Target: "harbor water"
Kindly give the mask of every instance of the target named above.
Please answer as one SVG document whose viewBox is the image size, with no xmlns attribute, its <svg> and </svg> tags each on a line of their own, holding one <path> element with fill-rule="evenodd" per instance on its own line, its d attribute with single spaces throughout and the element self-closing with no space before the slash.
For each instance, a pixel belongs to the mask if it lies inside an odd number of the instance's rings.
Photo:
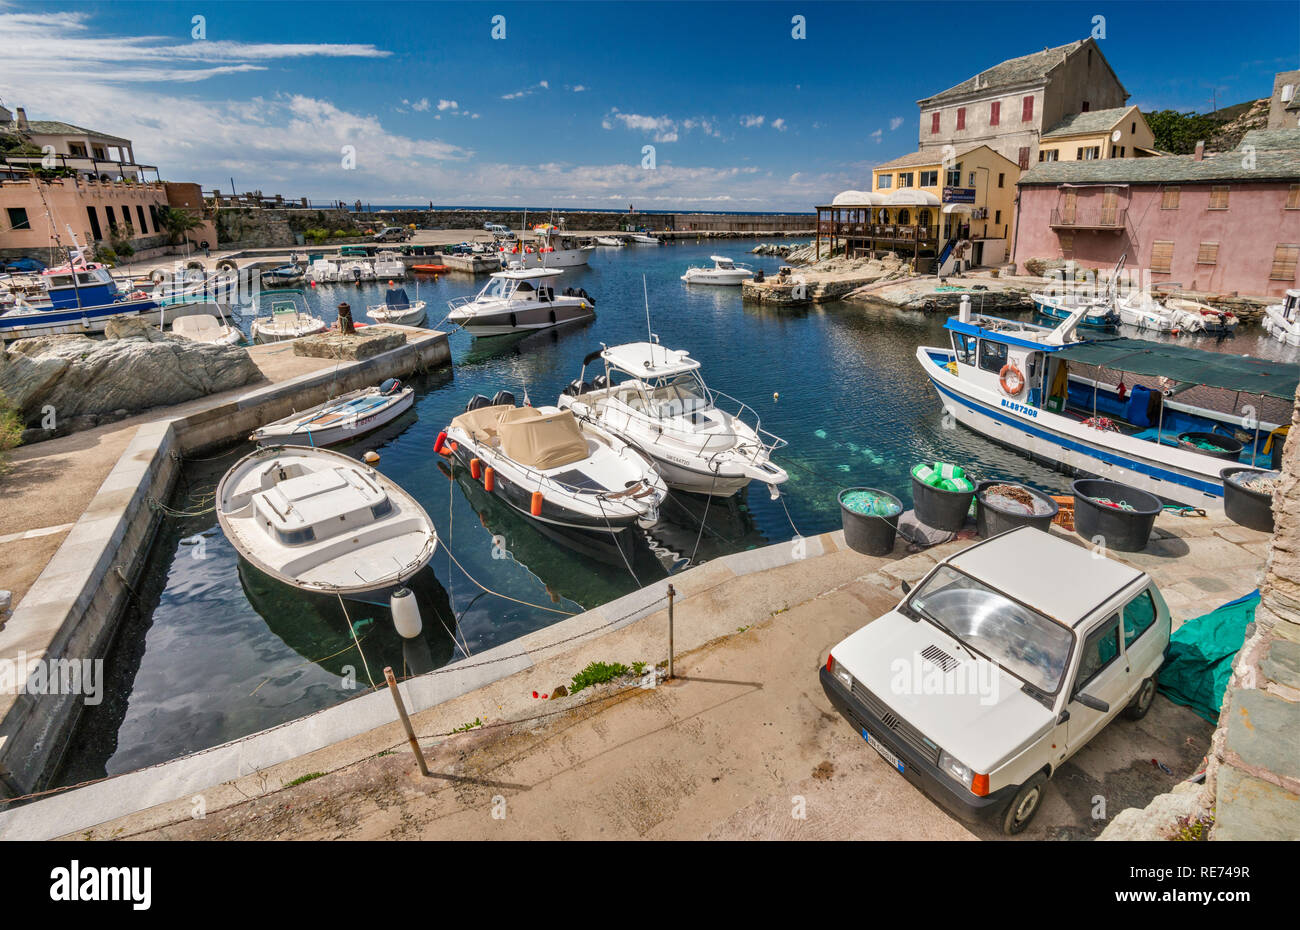
<svg viewBox="0 0 1300 930">
<path fill-rule="evenodd" d="M 678 278 L 716 252 L 774 273 L 781 259 L 747 255 L 753 241 L 704 241 L 654 247 L 599 248 L 588 267 L 566 270 L 557 287 L 584 288 L 596 301 L 596 319 L 565 330 L 477 340 L 460 331 L 451 336 L 453 367 L 411 378 L 418 397 L 411 413 L 341 451 L 380 453 L 379 469 L 417 497 L 437 526 L 441 548 L 415 586 L 424 613 L 424 634 L 414 646 L 397 637 L 386 608 L 307 597 L 241 564 L 210 511 L 214 489 L 223 472 L 251 447 L 245 442 L 186 463 L 133 602 L 107 657 L 105 700 L 83 713 L 56 780 L 62 785 L 119 773 L 213 746 L 339 703 L 382 681 L 384 665 L 408 674 L 482 652 L 719 555 L 840 528 L 839 490 L 856 487 L 885 489 L 910 506 L 910 469 L 919 462 L 958 462 L 973 481 L 1001 477 L 1054 493 L 1068 492 L 1069 479 L 947 421 L 914 356 L 917 345 L 944 345 L 943 317 L 844 302 L 787 310 L 742 302 L 739 288 L 687 286 Z M 791 476 L 776 501 L 761 484 L 725 502 L 673 493 L 653 531 L 639 531 L 619 550 L 544 534 L 432 451 L 436 436 L 474 395 L 507 390 L 538 405 L 553 403 L 593 349 L 647 338 L 645 287 L 650 328 L 666 346 L 688 350 L 700 361 L 706 383 L 749 404 L 765 428 L 789 442 L 775 457 Z M 366 304 L 382 303 L 387 281 L 307 288 L 307 301 L 328 320 L 345 300 L 361 322 Z M 447 300 L 478 291 L 487 279 L 453 275 L 403 283 L 410 295 L 429 302 L 429 326 L 443 318 Z M 1226 341 L 1201 338 L 1195 346 L 1276 358 L 1290 354 L 1254 329 Z"/>
</svg>

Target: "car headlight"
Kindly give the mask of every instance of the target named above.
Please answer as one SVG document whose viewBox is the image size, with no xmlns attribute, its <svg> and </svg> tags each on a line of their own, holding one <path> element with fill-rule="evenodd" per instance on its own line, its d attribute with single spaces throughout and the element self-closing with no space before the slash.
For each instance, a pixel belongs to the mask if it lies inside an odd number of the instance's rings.
<svg viewBox="0 0 1300 930">
<path fill-rule="evenodd" d="M 939 760 L 939 767 L 943 772 L 956 780 L 969 789 L 972 784 L 973 772 L 971 768 L 958 760 L 946 751 L 942 751 Z"/>
<path fill-rule="evenodd" d="M 843 684 L 845 688 L 851 691 L 854 679 L 850 672 L 839 663 L 835 661 L 833 655 L 828 655 L 827 668 L 832 674 L 837 679 Z"/>
</svg>

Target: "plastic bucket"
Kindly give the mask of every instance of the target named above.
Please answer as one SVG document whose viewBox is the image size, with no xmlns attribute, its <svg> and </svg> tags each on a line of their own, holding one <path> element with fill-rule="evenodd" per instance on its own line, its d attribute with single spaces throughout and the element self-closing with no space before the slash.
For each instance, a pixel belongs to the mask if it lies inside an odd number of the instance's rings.
<svg viewBox="0 0 1300 930">
<path fill-rule="evenodd" d="M 975 490 L 977 506 L 977 532 L 980 537 L 987 538 L 1023 526 L 1030 526 L 1047 533 L 1060 509 L 1056 501 L 1049 496 L 1024 485 L 1008 481 L 986 480 L 978 483 Z M 1042 514 L 1024 514 L 1008 508 L 999 503 L 997 499 L 985 500 L 983 494 L 986 489 L 998 485 L 1009 486 L 1023 490 L 1051 509 Z"/>
<path fill-rule="evenodd" d="M 959 532 L 965 523 L 975 491 L 973 487 L 970 491 L 948 491 L 928 485 L 912 476 L 914 509 L 918 520 L 929 527 L 951 532 Z"/>
<path fill-rule="evenodd" d="M 1193 452 L 1230 461 L 1238 461 L 1244 445 L 1235 438 L 1216 433 L 1198 432 L 1188 432 L 1179 435 L 1178 440 L 1181 447 Z M 1210 443 L 1218 447 L 1223 451 L 1217 452 L 1201 448 L 1194 443 L 1199 441 Z"/>
<path fill-rule="evenodd" d="M 1280 434 L 1274 436 L 1271 448 L 1271 464 L 1272 470 L 1280 471 L 1282 466 L 1282 461 L 1286 438 L 1286 434 Z"/>
<path fill-rule="evenodd" d="M 868 555 L 880 556 L 892 553 L 895 542 L 899 517 L 903 509 L 900 501 L 894 496 L 878 489 L 861 487 L 843 489 L 838 497 L 846 543 L 853 551 Z M 893 516 L 878 516 L 851 510 L 845 503 L 845 496 L 854 492 L 864 492 L 876 495 L 894 508 Z"/>
<path fill-rule="evenodd" d="M 1272 495 L 1243 487 L 1230 478 L 1236 475 L 1253 472 L 1264 474 L 1271 474 L 1267 469 L 1247 467 L 1229 467 L 1220 471 L 1224 487 L 1224 507 L 1226 515 L 1236 523 L 1258 531 L 1271 533 L 1274 529 Z"/>
<path fill-rule="evenodd" d="M 1089 540 L 1100 537 L 1107 548 L 1122 551 L 1142 551 L 1148 543 L 1156 518 L 1162 510 L 1162 503 L 1159 498 L 1145 491 L 1116 482 L 1103 479 L 1081 479 L 1073 482 L 1075 532 Z M 1096 502 L 1093 498 L 1104 498 L 1129 505 L 1133 510 L 1118 509 Z"/>
</svg>

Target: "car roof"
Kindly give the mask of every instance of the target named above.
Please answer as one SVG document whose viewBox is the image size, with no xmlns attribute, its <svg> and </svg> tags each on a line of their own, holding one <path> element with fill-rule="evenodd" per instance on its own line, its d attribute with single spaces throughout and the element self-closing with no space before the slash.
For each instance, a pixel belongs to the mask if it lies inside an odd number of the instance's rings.
<svg viewBox="0 0 1300 930">
<path fill-rule="evenodd" d="M 1147 576 L 1143 572 L 1060 537 L 1029 527 L 1021 527 L 965 549 L 946 561 L 953 566 L 1066 626 L 1073 627 L 1112 595 Z"/>
</svg>

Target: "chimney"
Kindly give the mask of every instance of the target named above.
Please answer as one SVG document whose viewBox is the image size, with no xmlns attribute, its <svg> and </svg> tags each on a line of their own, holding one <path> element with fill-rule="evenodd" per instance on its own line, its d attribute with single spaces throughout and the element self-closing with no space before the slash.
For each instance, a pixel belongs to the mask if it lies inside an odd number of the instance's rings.
<svg viewBox="0 0 1300 930">
<path fill-rule="evenodd" d="M 1196 144 L 1193 156 L 1195 161 L 1202 161 L 1204 156 L 1204 148 L 1205 144 L 1204 141 L 1198 141 Z"/>
<path fill-rule="evenodd" d="M 25 131 L 30 127 L 28 121 L 24 107 L 18 107 L 16 110 L 16 127 L 18 130 Z"/>
</svg>

